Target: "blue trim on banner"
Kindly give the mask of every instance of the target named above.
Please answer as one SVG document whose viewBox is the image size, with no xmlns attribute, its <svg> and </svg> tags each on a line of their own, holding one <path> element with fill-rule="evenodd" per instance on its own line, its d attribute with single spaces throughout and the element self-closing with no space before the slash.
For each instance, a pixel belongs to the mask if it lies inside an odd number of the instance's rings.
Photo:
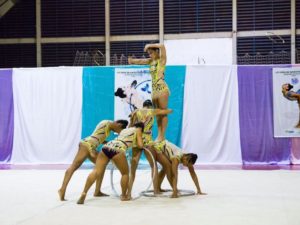
<svg viewBox="0 0 300 225">
<path fill-rule="evenodd" d="M 168 104 L 168 108 L 173 109 L 173 113 L 168 116 L 168 124 L 166 134 L 166 139 L 175 144 L 176 145 L 180 146 L 181 137 L 182 123 L 183 110 L 184 90 L 184 86 L 186 70 L 186 66 L 166 66 L 165 79 L 168 85 L 171 92 L 171 96 L 170 96 Z M 156 119 L 153 129 L 153 139 L 155 140 L 158 132 Z M 119 66 L 115 68 L 148 68 L 148 66 L 134 66 Z"/>
<path fill-rule="evenodd" d="M 114 116 L 114 86 L 115 68 L 145 68 L 145 66 L 120 66 L 116 67 L 83 67 L 83 98 L 82 121 L 82 138 L 90 135 L 99 121 L 106 119 L 113 120 Z M 180 145 L 183 109 L 184 85 L 186 69 L 186 66 L 166 66 L 165 78 L 171 92 L 169 100 L 168 108 L 173 109 L 173 113 L 168 116 L 169 120 L 167 129 L 166 138 L 171 142 L 177 145 Z M 153 132 L 155 140 L 157 134 L 157 123 L 155 123 Z"/>
<path fill-rule="evenodd" d="M 165 73 L 165 79 L 168 85 L 171 92 L 171 96 L 169 98 L 168 108 L 173 109 L 173 113 L 168 116 L 168 124 L 166 134 L 166 139 L 178 146 L 180 146 L 181 139 L 182 123 L 183 112 L 184 90 L 185 78 L 186 70 L 186 66 L 167 66 Z M 158 129 L 156 125 L 155 130 Z"/>
<path fill-rule="evenodd" d="M 91 135 L 95 128 L 98 123 L 102 120 L 114 120 L 114 79 L 115 67 L 83 67 L 83 90 L 82 123 L 82 132 L 81 134 L 82 138 Z"/>
</svg>

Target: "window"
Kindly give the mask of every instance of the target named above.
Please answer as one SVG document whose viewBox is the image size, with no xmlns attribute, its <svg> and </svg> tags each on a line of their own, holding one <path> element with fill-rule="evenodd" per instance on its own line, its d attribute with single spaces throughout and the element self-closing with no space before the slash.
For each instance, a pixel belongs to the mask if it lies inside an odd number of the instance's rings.
<svg viewBox="0 0 300 225">
<path fill-rule="evenodd" d="M 0 61 L 0 67 L 2 68 L 6 68 L 27 67 L 36 67 L 36 48 L 35 44 L 13 44 L 9 45 L 0 45 L 0 50 L 1 54 Z"/>
<path fill-rule="evenodd" d="M 72 66 L 76 57 L 76 52 L 78 51 L 82 51 L 91 52 L 97 50 L 101 51 L 103 54 L 105 50 L 105 43 L 101 42 L 103 43 L 71 43 L 43 44 L 42 47 L 42 65 L 45 66 Z M 85 59 L 82 63 L 81 65 L 91 65 L 90 62 L 89 62 Z"/>
<path fill-rule="evenodd" d="M 111 31 L 111 35 L 126 35 L 139 34 L 137 35 L 144 34 L 159 34 L 159 0 L 115 0 L 110 2 L 110 15 Z"/>
<path fill-rule="evenodd" d="M 296 26 L 299 30 L 300 28 L 300 0 L 296 0 Z"/>
<path fill-rule="evenodd" d="M 134 56 L 139 58 L 142 57 L 148 57 L 147 53 L 144 52 L 144 48 L 146 44 L 151 42 L 153 41 L 132 41 L 128 42 L 112 42 L 111 45 L 111 64 L 114 65 L 123 65 L 127 64 L 127 57 L 130 56 L 134 55 Z"/>
<path fill-rule="evenodd" d="M 290 24 L 291 16 L 290 18 L 291 10 L 291 4 L 290 6 L 291 1 L 287 0 L 237 0 L 237 25 L 238 31 L 255 30 L 261 30 L 284 29 L 290 29 Z"/>
<path fill-rule="evenodd" d="M 164 0 L 164 28 L 166 34 L 179 33 L 207 32 L 213 32 L 232 31 L 232 0 Z"/>
<path fill-rule="evenodd" d="M 237 43 L 238 64 L 287 64 L 291 63 L 290 45 L 291 41 L 290 36 L 263 36 L 259 37 L 248 37 L 238 38 Z"/>
<path fill-rule="evenodd" d="M 42 37 L 67 37 L 90 36 L 99 36 L 105 34 L 105 0 L 41 0 L 41 15 Z"/>
<path fill-rule="evenodd" d="M 28 0 L 24 1 L 21 1 L 17 2 L 15 6 L 14 6 L 1 18 L 0 19 L 0 38 L 26 38 L 35 37 L 36 35 L 36 28 L 35 23 L 36 25 L 35 6 L 35 0 Z"/>
</svg>

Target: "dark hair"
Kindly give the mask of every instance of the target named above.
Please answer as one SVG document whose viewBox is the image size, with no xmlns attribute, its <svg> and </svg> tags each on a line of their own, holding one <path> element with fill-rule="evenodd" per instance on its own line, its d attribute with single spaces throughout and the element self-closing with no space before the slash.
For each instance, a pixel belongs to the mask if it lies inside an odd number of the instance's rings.
<svg viewBox="0 0 300 225">
<path fill-rule="evenodd" d="M 122 127 L 121 125 L 122 129 L 125 129 L 127 127 L 128 123 L 128 121 L 126 120 L 117 120 L 116 123 L 118 123 L 122 125 Z"/>
<path fill-rule="evenodd" d="M 153 107 L 153 105 L 152 101 L 148 99 L 149 100 L 145 100 L 143 103 L 143 107 Z"/>
<path fill-rule="evenodd" d="M 148 50 L 157 51 L 159 52 L 160 49 L 158 48 L 150 47 L 152 48 L 148 48 Z M 157 42 L 153 41 L 152 41 L 148 44 L 157 44 Z"/>
<path fill-rule="evenodd" d="M 151 47 L 146 50 L 160 51 L 159 50 L 159 48 Z"/>
<path fill-rule="evenodd" d="M 293 85 L 289 84 L 288 85 L 288 91 L 290 91 L 293 87 Z"/>
<path fill-rule="evenodd" d="M 133 125 L 133 126 L 137 128 L 142 128 L 142 133 L 144 130 L 144 123 L 140 122 L 138 122 Z"/>
<path fill-rule="evenodd" d="M 121 98 L 126 98 L 127 95 L 125 94 L 123 89 L 122 88 L 118 88 L 116 92 L 115 91 L 114 95 Z"/>
<path fill-rule="evenodd" d="M 188 163 L 192 163 L 190 164 L 194 165 L 198 157 L 197 154 L 192 153 L 188 153 L 184 155 L 187 157 Z"/>
</svg>

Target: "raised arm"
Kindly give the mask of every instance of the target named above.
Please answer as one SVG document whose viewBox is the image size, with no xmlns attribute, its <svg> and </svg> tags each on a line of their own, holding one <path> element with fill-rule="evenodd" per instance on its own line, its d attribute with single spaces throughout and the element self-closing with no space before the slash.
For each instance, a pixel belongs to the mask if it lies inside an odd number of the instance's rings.
<svg viewBox="0 0 300 225">
<path fill-rule="evenodd" d="M 147 44 L 144 49 L 145 53 L 149 48 L 159 48 L 160 50 L 160 61 L 162 65 L 166 65 L 167 57 L 166 53 L 166 49 L 164 45 L 165 44 L 161 44 L 157 43 L 158 44 Z"/>
<path fill-rule="evenodd" d="M 141 59 L 137 59 L 130 57 L 128 57 L 128 64 L 143 65 L 145 65 L 150 64 L 151 60 L 150 58 Z"/>
</svg>

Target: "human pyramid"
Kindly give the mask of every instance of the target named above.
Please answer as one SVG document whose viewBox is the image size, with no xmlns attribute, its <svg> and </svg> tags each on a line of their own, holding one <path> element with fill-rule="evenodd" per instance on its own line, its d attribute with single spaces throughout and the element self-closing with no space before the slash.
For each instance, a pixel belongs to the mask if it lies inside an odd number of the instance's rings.
<svg viewBox="0 0 300 225">
<path fill-rule="evenodd" d="M 62 185 L 58 192 L 61 201 L 65 201 L 65 193 L 69 182 L 73 174 L 82 164 L 88 158 L 96 165 L 88 177 L 83 191 L 77 203 L 84 204 L 87 193 L 96 180 L 94 197 L 108 196 L 101 192 L 101 186 L 106 167 L 111 160 L 114 164 L 121 174 L 121 188 L 122 192 L 119 198 L 123 201 L 127 201 L 132 199 L 131 192 L 135 178 L 136 169 L 143 151 L 152 169 L 153 185 L 153 191 L 155 196 L 159 196 L 164 190 L 161 189 L 161 185 L 165 176 L 166 175 L 173 192 L 171 197 L 175 198 L 180 195 L 177 188 L 178 172 L 178 167 L 180 163 L 188 168 L 193 181 L 197 189 L 196 193 L 200 195 L 205 194 L 201 191 L 198 179 L 193 166 L 197 159 L 197 155 L 193 153 L 185 153 L 177 146 L 165 140 L 165 133 L 168 121 L 167 115 L 173 112 L 167 108 L 170 91 L 164 79 L 164 75 L 166 62 L 166 51 L 164 44 L 147 44 L 143 50 L 149 54 L 149 58 L 143 59 L 134 59 L 130 57 L 128 59 L 129 64 L 150 65 L 150 72 L 152 79 L 152 100 L 146 100 L 143 104 L 143 108 L 137 109 L 131 113 L 129 127 L 127 120 L 119 120 L 115 121 L 105 120 L 99 122 L 92 134 L 80 141 L 78 151 L 70 167 L 66 170 Z M 158 136 L 154 142 L 152 138 L 152 130 L 155 115 L 156 116 L 158 128 Z M 130 174 L 125 152 L 132 149 L 132 154 Z M 111 131 L 119 134 L 115 139 L 109 142 L 105 141 Z M 102 150 L 98 153 L 95 149 L 103 143 Z M 161 164 L 162 168 L 158 174 L 156 163 Z"/>
</svg>

